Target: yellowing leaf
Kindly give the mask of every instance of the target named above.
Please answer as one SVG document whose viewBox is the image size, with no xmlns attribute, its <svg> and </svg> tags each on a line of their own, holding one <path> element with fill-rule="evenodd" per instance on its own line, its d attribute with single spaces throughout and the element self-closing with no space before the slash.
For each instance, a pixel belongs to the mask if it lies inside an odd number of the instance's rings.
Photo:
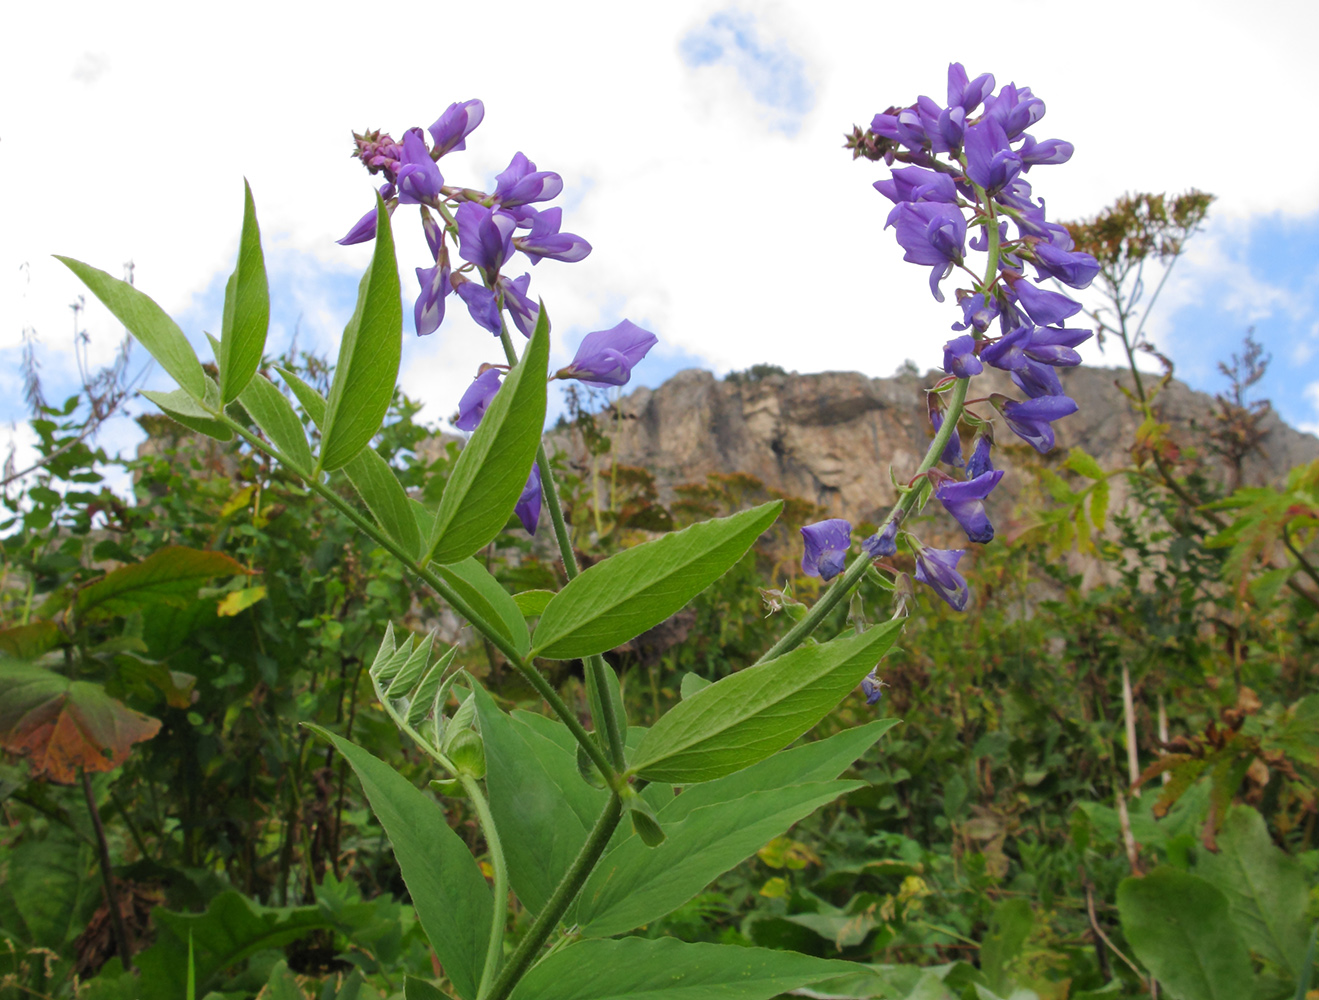
<svg viewBox="0 0 1319 1000">
<path fill-rule="evenodd" d="M 263 599 L 266 595 L 266 588 L 262 586 L 256 586 L 228 593 L 219 603 L 216 610 L 217 615 L 224 617 L 230 617 L 235 616 Z"/>
</svg>

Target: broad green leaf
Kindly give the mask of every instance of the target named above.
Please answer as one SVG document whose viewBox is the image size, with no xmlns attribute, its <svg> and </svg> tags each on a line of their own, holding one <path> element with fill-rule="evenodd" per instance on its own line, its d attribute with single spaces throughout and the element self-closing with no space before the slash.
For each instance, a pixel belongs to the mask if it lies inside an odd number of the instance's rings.
<svg viewBox="0 0 1319 1000">
<path fill-rule="evenodd" d="M 657 919 L 687 902 L 721 874 L 751 856 L 768 841 L 841 794 L 866 786 L 860 781 L 827 781 L 754 792 L 732 801 L 692 810 L 680 824 L 667 823 L 661 810 L 657 819 L 667 838 L 656 847 L 645 846 L 637 835 L 628 837 L 604 857 L 583 888 L 577 916 L 586 936 L 612 936 Z"/>
<path fill-rule="evenodd" d="M 1203 878 L 1163 866 L 1143 878 L 1126 878 L 1118 885 L 1117 902 L 1123 934 L 1140 961 L 1172 996 L 1193 1000 L 1239 1000 L 1250 995 L 1254 977 L 1249 955 L 1230 917 L 1229 903 L 1222 891 Z"/>
<path fill-rule="evenodd" d="M 236 267 L 226 286 L 220 347 L 217 359 L 220 370 L 221 398 L 226 405 L 238 398 L 257 370 L 263 354 L 269 321 L 269 300 L 267 280 L 253 198 L 249 184 L 245 181 L 244 216 Z"/>
<path fill-rule="evenodd" d="M 711 684 L 711 681 L 693 672 L 683 674 L 680 684 L 680 695 L 683 700 L 688 699 Z"/>
<path fill-rule="evenodd" d="M 309 476 L 314 466 L 314 460 L 301 422 L 289 401 L 265 376 L 258 373 L 253 376 L 239 396 L 241 404 L 294 471 L 304 476 Z"/>
<path fill-rule="evenodd" d="M 873 627 L 861 635 L 799 648 L 762 665 L 749 668 L 726 677 L 682 701 L 656 722 L 637 750 L 630 770 L 644 778 L 682 784 L 716 779 L 762 760 L 814 727 L 874 667 L 895 641 L 904 623 L 900 619 Z"/>
<path fill-rule="evenodd" d="M 175 390 L 168 392 L 141 390 L 141 394 L 161 408 L 169 417 L 188 428 L 218 440 L 227 441 L 232 439 L 233 431 L 200 405 L 193 397 L 183 390 Z M 214 384 L 206 379 L 204 391 Z"/>
<path fill-rule="evenodd" d="M 991 915 L 989 928 L 982 942 L 980 956 L 982 970 L 990 988 L 998 993 L 1005 994 L 1012 988 L 1012 980 L 1009 974 L 1009 967 L 1020 954 L 1030 934 L 1034 921 L 1033 905 L 1025 899 L 1008 899 L 998 904 Z"/>
<path fill-rule="evenodd" d="M 449 996 L 437 987 L 427 981 L 407 974 L 404 978 L 404 1000 L 450 1000 Z"/>
<path fill-rule="evenodd" d="M 658 808 L 657 818 L 669 839 L 657 849 L 643 848 L 631 837 L 614 846 L 604 857 L 582 890 L 577 918 L 588 936 L 607 936 L 644 924 L 677 908 L 722 874 L 819 806 L 864 783 L 833 780 L 897 721 L 885 719 L 785 752 L 722 779 L 691 787 Z"/>
<path fill-rule="evenodd" d="M 1218 835 L 1219 853 L 1201 852 L 1196 872 L 1219 889 L 1228 899 L 1232 920 L 1248 948 L 1297 978 L 1301 974 L 1307 945 L 1309 922 L 1306 913 L 1309 900 L 1307 873 L 1300 862 L 1276 847 L 1259 812 L 1245 806 L 1232 807 Z"/>
<path fill-rule="evenodd" d="M 75 599 L 76 609 L 84 616 L 93 611 L 109 614 L 127 614 L 154 602 L 180 606 L 190 603 L 205 580 L 219 576 L 253 573 L 224 553 L 167 545 L 140 562 L 120 567 L 79 591 Z"/>
<path fill-rule="evenodd" d="M 381 528 L 413 559 L 420 557 L 422 540 L 418 530 L 417 522 L 405 491 L 390 465 L 370 446 L 363 448 L 343 466 L 343 470 Z"/>
<path fill-rule="evenodd" d="M 103 898 L 93 848 L 74 837 L 71 831 L 53 825 L 47 836 L 41 839 L 20 840 L 4 850 L 5 876 L 0 882 L 0 951 L 6 951 L 6 939 L 31 947 L 44 947 L 63 955 L 83 929 L 88 918 Z"/>
<path fill-rule="evenodd" d="M 493 578 L 483 565 L 474 558 L 467 558 L 451 564 L 435 566 L 437 573 L 492 626 L 498 629 L 506 639 L 510 641 L 519 654 L 525 658 L 530 647 L 530 638 L 524 617 L 513 597 Z"/>
<path fill-rule="evenodd" d="M 25 625 L 17 625 L 0 631 L 0 654 L 19 660 L 34 660 L 66 641 L 64 635 L 53 621 L 39 620 Z"/>
<path fill-rule="evenodd" d="M 788 951 L 687 942 L 668 937 L 649 939 L 635 937 L 618 940 L 590 940 L 577 942 L 552 953 L 532 968 L 514 990 L 512 1000 L 762 1000 L 852 971 L 848 962 L 826 960 Z"/>
<path fill-rule="evenodd" d="M 413 786 L 393 769 L 363 749 L 316 726 L 308 726 L 337 747 L 357 773 L 372 809 L 390 837 L 399 866 L 426 935 L 459 995 L 472 1000 L 481 977 L 493 908 L 491 893 L 475 861 L 460 837 L 449 827 L 445 815 L 432 798 Z"/>
<path fill-rule="evenodd" d="M 503 843 L 511 886 L 524 906 L 533 913 L 540 911 L 583 844 L 608 794 L 589 787 L 577 773 L 575 757 L 566 753 L 551 740 L 499 710 L 485 690 L 475 684 L 475 704 L 486 752 L 487 770 L 486 780 L 491 810 Z"/>
<path fill-rule="evenodd" d="M 443 564 L 459 562 L 483 548 L 504 528 L 526 484 L 539 445 L 545 419 L 549 346 L 548 313 L 542 306 L 534 333 L 518 364 L 512 368 L 456 462 L 440 500 L 428 547 L 431 560 Z"/>
<path fill-rule="evenodd" d="M 536 589 L 522 592 L 514 595 L 513 598 L 520 612 L 527 618 L 540 616 L 549 602 L 555 595 L 555 591 Z"/>
<path fill-rule="evenodd" d="M 263 1000 L 307 1000 L 302 992 L 296 977 L 284 960 L 279 960 L 272 968 L 267 980 L 266 985 L 261 994 Z"/>
<path fill-rule="evenodd" d="M 182 331 L 152 299 L 129 284 L 77 260 L 56 255 L 128 329 L 184 391 L 197 400 L 204 399 L 205 377 L 200 361 Z"/>
<path fill-rule="evenodd" d="M 782 501 L 774 501 L 725 518 L 706 521 L 621 552 L 593 566 L 568 583 L 545 608 L 534 635 L 535 655 L 555 659 L 577 658 L 606 651 L 664 621 L 733 566 L 777 517 L 782 507 Z"/>
<path fill-rule="evenodd" d="M 342 467 L 360 451 L 378 431 L 394 394 L 401 352 L 402 318 L 401 292 L 389 215 L 377 194 L 377 230 L 372 261 L 362 279 L 355 312 L 345 329 L 327 402 L 319 467 L 329 472 Z"/>
<path fill-rule="evenodd" d="M 289 386 L 301 405 L 318 429 L 324 430 L 326 411 L 326 402 L 324 397 L 315 389 L 293 372 L 280 367 L 275 368 Z"/>
</svg>

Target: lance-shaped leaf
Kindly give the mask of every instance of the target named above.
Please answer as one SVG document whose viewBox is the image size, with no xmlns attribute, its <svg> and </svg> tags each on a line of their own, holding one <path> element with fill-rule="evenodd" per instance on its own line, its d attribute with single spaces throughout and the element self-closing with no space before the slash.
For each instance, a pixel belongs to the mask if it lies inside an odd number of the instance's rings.
<svg viewBox="0 0 1319 1000">
<path fill-rule="evenodd" d="M 401 871 L 424 931 L 457 992 L 468 1000 L 474 999 L 484 963 L 493 907 L 492 895 L 475 861 L 460 837 L 449 827 L 444 814 L 433 799 L 416 788 L 392 768 L 363 749 L 312 724 L 308 727 L 334 744 L 357 773 L 373 811 L 390 838 Z"/>
<path fill-rule="evenodd" d="M 530 638 L 523 615 L 514 599 L 475 558 L 468 558 L 459 562 L 436 566 L 438 574 L 478 613 L 490 624 L 499 630 L 524 658 L 530 648 Z"/>
<path fill-rule="evenodd" d="M 286 397 L 265 376 L 258 373 L 251 378 L 239 397 L 240 402 L 273 445 L 281 453 L 291 470 L 304 476 L 310 475 L 314 462 L 302 423 Z"/>
<path fill-rule="evenodd" d="M 236 400 L 258 369 L 264 349 L 269 320 L 269 299 L 266 273 L 251 188 L 245 180 L 245 197 L 244 216 L 236 267 L 226 286 L 220 347 L 217 359 L 220 369 L 221 398 L 225 404 Z"/>
<path fill-rule="evenodd" d="M 763 1000 L 856 970 L 852 963 L 822 959 L 790 951 L 684 942 L 669 937 L 650 939 L 635 937 L 618 940 L 586 940 L 556 950 L 532 968 L 512 993 L 513 1000 L 729 1000 Z"/>
<path fill-rule="evenodd" d="M 555 659 L 577 658 L 606 651 L 664 621 L 734 565 L 777 517 L 783 501 L 774 501 L 728 517 L 703 522 L 621 552 L 593 566 L 568 583 L 544 608 L 534 636 L 534 655 Z"/>
<path fill-rule="evenodd" d="M 140 562 L 120 567 L 78 592 L 75 602 L 78 612 L 83 615 L 93 611 L 106 614 L 126 614 L 152 603 L 166 603 L 177 607 L 189 603 L 205 580 L 218 576 L 241 574 L 251 575 L 252 571 L 223 553 L 177 546 L 169 546 L 158 550 Z"/>
<path fill-rule="evenodd" d="M 208 410 L 182 389 L 168 392 L 142 390 L 141 394 L 161 408 L 171 419 L 188 428 L 218 440 L 227 441 L 232 439 L 233 431 L 226 425 L 215 418 L 213 410 Z M 213 404 L 218 404 L 218 390 L 210 379 L 206 378 L 203 383 L 205 397 L 214 394 Z"/>
<path fill-rule="evenodd" d="M 542 306 L 534 333 L 518 364 L 513 366 L 457 460 L 440 500 L 428 548 L 432 560 L 441 564 L 455 563 L 476 553 L 493 539 L 506 525 L 526 484 L 539 444 L 545 420 L 549 333 L 548 313 Z"/>
<path fill-rule="evenodd" d="M 182 331 L 152 299 L 129 284 L 80 261 L 57 255 L 138 340 L 169 375 L 194 399 L 204 399 L 205 385 L 204 372 L 195 352 Z"/>
<path fill-rule="evenodd" d="M 33 777 L 46 776 L 59 783 L 70 784 L 77 780 L 79 768 L 94 772 L 112 770 L 127 760 L 133 744 L 155 737 L 161 722 L 130 709 L 109 695 L 97 684 L 72 680 L 52 671 L 22 664 L 0 663 L 0 748 L 30 758 Z"/>
<path fill-rule="evenodd" d="M 372 260 L 361 281 L 356 309 L 343 334 L 333 380 L 327 400 L 320 460 L 321 468 L 328 471 L 341 468 L 362 449 L 379 429 L 394 394 L 401 352 L 402 310 L 400 285 L 389 215 L 377 194 L 377 232 Z"/>
<path fill-rule="evenodd" d="M 364 447 L 342 468 L 345 473 L 381 528 L 401 547 L 410 558 L 416 559 L 421 553 L 422 540 L 409 498 L 390 465 L 371 447 Z"/>
<path fill-rule="evenodd" d="M 713 780 L 763 760 L 809 730 L 861 681 L 893 644 L 904 623 L 900 619 L 873 627 L 862 634 L 812 646 L 803 646 L 763 665 L 752 667 L 728 676 L 685 699 L 658 720 L 637 749 L 631 770 L 647 779 L 682 784 Z"/>
<path fill-rule="evenodd" d="M 1171 995 L 1193 1000 L 1238 1000 L 1251 995 L 1254 976 L 1248 953 L 1230 917 L 1228 901 L 1218 888 L 1198 876 L 1163 866 L 1142 878 L 1126 878 L 1118 885 L 1117 902 L 1123 933 L 1138 958 Z"/>
</svg>

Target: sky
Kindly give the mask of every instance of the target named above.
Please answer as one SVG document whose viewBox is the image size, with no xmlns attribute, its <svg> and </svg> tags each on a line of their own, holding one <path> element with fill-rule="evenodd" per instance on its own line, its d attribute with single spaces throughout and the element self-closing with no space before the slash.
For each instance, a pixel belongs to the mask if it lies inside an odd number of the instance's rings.
<svg viewBox="0 0 1319 1000">
<path fill-rule="evenodd" d="M 371 248 L 335 243 L 373 202 L 371 177 L 350 155 L 352 130 L 426 127 L 453 101 L 482 98 L 487 115 L 466 146 L 441 160 L 446 182 L 487 189 L 517 150 L 563 177 L 564 226 L 594 246 L 585 262 L 527 267 L 554 324 L 554 363 L 566 364 L 583 335 L 629 318 L 661 339 L 633 382 L 652 386 L 693 365 L 721 373 L 763 362 L 798 371 L 853 370 L 884 377 L 907 361 L 934 368 L 957 310 L 930 297 L 926 269 L 909 266 L 884 223 L 890 204 L 870 187 L 886 170 L 841 149 L 844 134 L 886 108 L 929 94 L 942 102 L 949 61 L 1031 88 L 1049 109 L 1032 133 L 1074 143 L 1072 162 L 1031 172 L 1053 220 L 1091 216 L 1124 192 L 1202 189 L 1217 195 L 1209 220 L 1173 273 L 1146 331 L 1194 388 L 1222 390 L 1217 368 L 1251 328 L 1274 359 L 1261 391 L 1290 423 L 1319 434 L 1319 132 L 1298 126 L 1298 95 L 1307 94 L 1319 5 L 1300 2 L 1112 2 L 1097 19 L 1076 5 L 1017 0 L 986 19 L 983 5 L 945 1 L 931 14 L 886 4 L 673 2 L 662 5 L 503 2 L 493 14 L 445 2 L 370 10 L 359 5 L 229 2 L 222 7 L 126 2 L 10 6 L 0 18 L 0 173 L 8 223 L 0 251 L 0 440 L 26 441 L 19 360 L 23 335 L 34 336 L 50 399 L 77 387 L 71 340 L 80 285 L 50 254 L 68 254 L 118 275 L 131 260 L 137 287 L 156 298 L 208 358 L 204 331 L 219 332 L 224 284 L 236 256 L 245 176 L 254 190 L 272 292 L 271 353 L 297 345 L 334 356 Z M 452 298 L 444 326 L 425 339 L 411 333 L 414 268 L 430 263 L 414 207 L 393 216 L 406 306 L 401 387 L 426 405 L 423 418 L 445 421 L 482 361 L 503 361 L 497 345 Z M 111 360 L 123 330 L 97 302 L 78 313 L 93 365 Z M 126 420 L 101 431 L 106 450 L 131 446 L 140 432 Z M 1089 363 L 1120 364 L 1112 347 L 1085 353 Z M 158 369 L 143 384 L 170 388 Z"/>
</svg>

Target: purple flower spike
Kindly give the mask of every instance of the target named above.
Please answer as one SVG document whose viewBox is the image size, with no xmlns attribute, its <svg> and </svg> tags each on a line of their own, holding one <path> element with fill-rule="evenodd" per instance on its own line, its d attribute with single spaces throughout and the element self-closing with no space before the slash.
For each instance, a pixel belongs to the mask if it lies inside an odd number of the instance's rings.
<svg viewBox="0 0 1319 1000">
<path fill-rule="evenodd" d="M 443 179 L 439 169 L 432 159 L 425 145 L 420 129 L 411 129 L 405 134 L 402 145 L 404 154 L 398 173 L 399 201 L 403 204 L 435 204 L 440 197 Z"/>
<path fill-rule="evenodd" d="M 491 401 L 499 390 L 504 372 L 496 368 L 489 368 L 479 374 L 460 399 L 458 415 L 453 424 L 457 429 L 468 432 L 475 430 L 481 421 Z"/>
<path fill-rule="evenodd" d="M 988 73 L 982 74 L 971 81 L 961 63 L 951 63 L 948 70 L 948 82 L 947 97 L 949 107 L 959 107 L 968 115 L 974 112 L 977 108 L 993 90 L 995 83 L 993 75 Z"/>
<path fill-rule="evenodd" d="M 954 331 L 961 331 L 969 328 L 984 333 L 992 322 L 1000 313 L 1000 307 L 997 297 L 991 294 L 980 292 L 964 293 L 960 291 L 958 303 L 962 310 L 964 319 L 963 323 L 951 325 Z"/>
<path fill-rule="evenodd" d="M 462 202 L 454 213 L 459 233 L 459 255 L 465 260 L 489 271 L 497 271 L 512 253 L 512 237 L 518 221 L 512 214 L 487 207 L 472 201 Z"/>
<path fill-rule="evenodd" d="M 980 359 L 975 356 L 975 338 L 968 334 L 951 340 L 944 345 L 944 360 L 943 367 L 945 371 L 959 378 L 968 378 L 984 371 Z"/>
<path fill-rule="evenodd" d="M 593 332 L 584 337 L 571 364 L 558 372 L 558 378 L 574 378 L 594 387 L 622 386 L 629 381 L 631 371 L 657 342 L 657 337 L 625 319 L 609 330 Z"/>
<path fill-rule="evenodd" d="M 850 543 L 851 525 L 847 520 L 835 518 L 805 526 L 800 529 L 805 543 L 805 549 L 801 567 L 807 575 L 820 577 L 827 582 L 843 570 Z"/>
<path fill-rule="evenodd" d="M 475 99 L 464 102 L 451 104 L 441 116 L 428 128 L 433 140 L 435 153 L 437 157 L 451 151 L 460 151 L 465 149 L 465 139 L 483 120 L 484 106 L 482 101 Z"/>
<path fill-rule="evenodd" d="M 862 548 L 871 559 L 886 557 L 896 554 L 897 549 L 896 545 L 897 521 L 893 519 L 882 531 L 870 536 L 861 542 Z"/>
<path fill-rule="evenodd" d="M 996 192 L 1014 181 L 1023 168 L 1021 157 L 1010 148 L 1007 136 L 999 123 L 991 118 L 987 118 L 967 129 L 965 139 L 965 152 L 967 160 L 967 175 L 973 182 L 991 193 Z"/>
<path fill-rule="evenodd" d="M 534 266 L 547 257 L 565 262 L 577 262 L 585 258 L 592 250 L 591 245 L 581 237 L 570 233 L 560 233 L 562 209 L 552 208 L 536 213 L 528 237 L 514 237 L 514 246 L 531 258 Z"/>
<path fill-rule="evenodd" d="M 1038 326 L 1048 326 L 1065 320 L 1080 311 L 1082 307 L 1080 303 L 1061 293 L 1038 288 L 1026 280 L 1019 280 L 1012 285 L 1012 292 L 1015 296 L 1018 304 Z"/>
<path fill-rule="evenodd" d="M 551 200 L 561 194 L 563 183 L 559 174 L 547 171 L 537 171 L 535 164 L 519 151 L 514 156 L 508 167 L 496 177 L 497 183 L 494 198 L 501 206 L 510 208 L 534 202 Z"/>
<path fill-rule="evenodd" d="M 528 480 L 514 508 L 514 512 L 527 532 L 534 536 L 537 528 L 542 504 L 542 483 L 537 462 L 533 464 Z"/>
<path fill-rule="evenodd" d="M 966 580 L 956 571 L 956 567 L 966 550 L 947 550 L 929 549 L 915 541 L 916 580 L 933 588 L 936 594 L 957 611 L 964 611 L 969 599 L 969 590 Z"/>
<path fill-rule="evenodd" d="M 421 286 L 421 292 L 416 301 L 414 309 L 414 316 L 416 331 L 419 336 L 425 336 L 435 332 L 443 321 L 445 312 L 445 298 L 452 289 L 450 282 L 450 270 L 447 260 L 430 268 L 416 268 L 416 274 Z"/>
<path fill-rule="evenodd" d="M 497 296 L 495 292 L 469 280 L 463 280 L 455 286 L 457 293 L 467 306 L 471 318 L 479 325 L 496 336 L 501 333 L 501 322 Z"/>
<path fill-rule="evenodd" d="M 1074 400 L 1064 395 L 1046 395 L 1023 402 L 1013 401 L 995 394 L 993 402 L 1003 415 L 1010 429 L 1042 454 L 1052 449 L 1055 443 L 1055 437 L 1051 422 L 1076 412 L 1078 407 Z"/>
<path fill-rule="evenodd" d="M 962 482 L 947 479 L 937 487 L 934 495 L 957 521 L 972 542 L 987 543 L 994 538 L 994 529 L 988 518 L 983 502 L 1005 474 L 1001 470 L 987 472 L 973 479 Z"/>
<path fill-rule="evenodd" d="M 1078 289 L 1087 288 L 1100 271 L 1100 265 L 1092 255 L 1082 252 L 1071 252 L 1059 248 L 1050 243 L 1040 242 L 1033 247 L 1034 263 L 1040 281 L 1046 277 L 1052 277 L 1071 287 Z"/>
<path fill-rule="evenodd" d="M 930 280 L 931 290 L 936 300 L 942 302 L 944 298 L 938 284 L 963 257 L 967 221 L 956 206 L 934 203 L 900 203 L 889 217 L 889 224 L 895 225 L 897 241 L 905 249 L 904 260 L 918 264 L 933 265 Z"/>
<path fill-rule="evenodd" d="M 974 439 L 972 454 L 966 465 L 966 475 L 969 480 L 975 479 L 987 473 L 995 471 L 991 459 L 992 438 L 989 434 L 982 431 Z"/>
<path fill-rule="evenodd" d="M 511 281 L 501 275 L 498 280 L 498 288 L 504 292 L 504 303 L 517 329 L 528 339 L 532 336 L 539 314 L 539 304 L 531 300 L 527 293 L 531 275 L 526 274 Z"/>
</svg>

